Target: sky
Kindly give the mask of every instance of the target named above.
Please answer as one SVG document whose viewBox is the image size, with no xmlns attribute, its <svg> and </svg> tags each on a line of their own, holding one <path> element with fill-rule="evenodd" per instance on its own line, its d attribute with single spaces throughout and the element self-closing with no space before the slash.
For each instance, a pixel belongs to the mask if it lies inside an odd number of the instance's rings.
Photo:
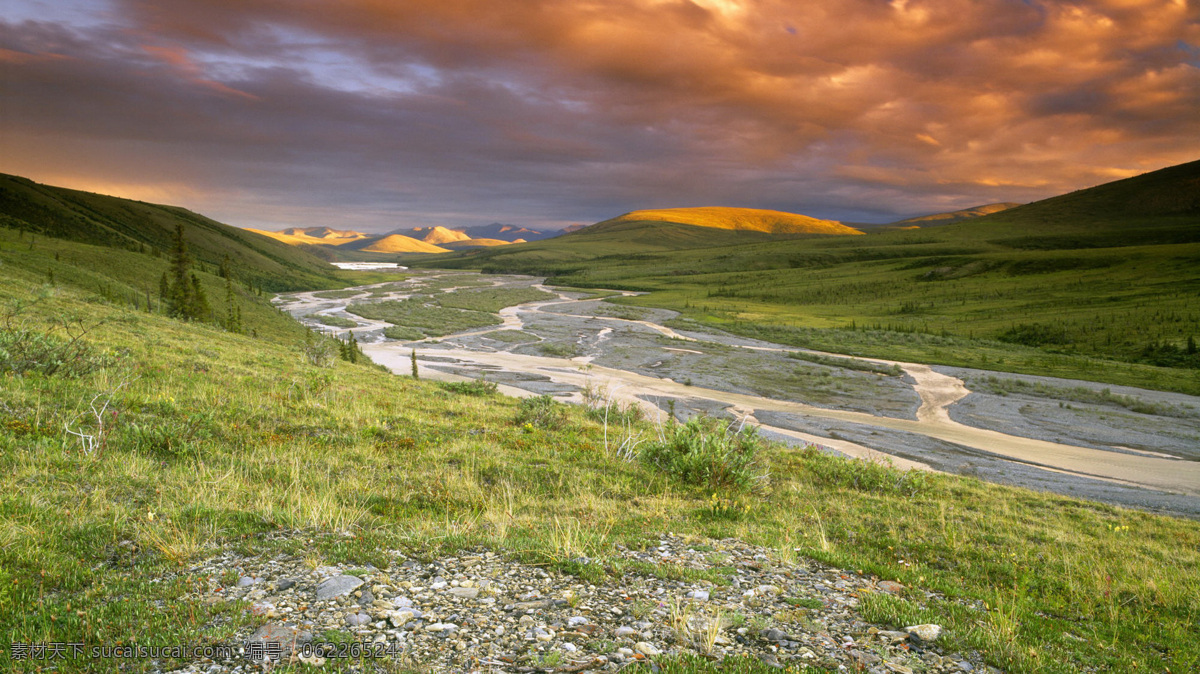
<svg viewBox="0 0 1200 674">
<path fill-rule="evenodd" d="M 603 220 L 634 209 L 697 206 L 769 208 L 852 222 L 881 222 L 1001 201 L 1027 202 L 1200 158 L 1200 0 L 578 0 L 4 0 L 0 7 L 0 171 L 51 184 L 186 207 L 232 225 L 270 229 L 322 226 L 371 232 L 422 226 L 469 226 L 500 222 L 546 228 Z"/>
</svg>

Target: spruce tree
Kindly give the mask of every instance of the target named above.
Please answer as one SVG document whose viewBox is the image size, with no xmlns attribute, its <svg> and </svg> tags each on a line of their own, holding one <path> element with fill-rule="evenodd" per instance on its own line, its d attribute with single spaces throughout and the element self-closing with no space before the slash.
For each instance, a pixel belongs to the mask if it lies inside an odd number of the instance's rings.
<svg viewBox="0 0 1200 674">
<path fill-rule="evenodd" d="M 198 278 L 195 273 L 191 273 L 191 287 L 192 287 L 188 312 L 186 317 L 190 320 L 201 320 L 211 317 L 213 312 Z"/>
<path fill-rule="evenodd" d="M 167 314 L 172 317 L 188 319 L 195 317 L 193 312 L 196 307 L 194 291 L 198 284 L 194 284 L 189 277 L 191 258 L 188 252 L 181 224 L 177 224 L 174 236 L 170 266 L 168 271 L 169 285 L 166 295 Z"/>
<path fill-rule="evenodd" d="M 226 298 L 225 298 L 227 310 L 226 323 L 226 329 L 231 332 L 240 333 L 242 330 L 241 323 L 240 308 L 236 302 L 231 276 L 226 275 Z M 227 271 L 223 264 L 222 271 Z"/>
</svg>

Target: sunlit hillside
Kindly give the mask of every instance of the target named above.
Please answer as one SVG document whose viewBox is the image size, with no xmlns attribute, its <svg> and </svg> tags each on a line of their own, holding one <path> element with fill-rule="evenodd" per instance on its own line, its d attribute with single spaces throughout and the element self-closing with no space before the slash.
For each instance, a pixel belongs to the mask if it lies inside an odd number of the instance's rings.
<svg viewBox="0 0 1200 674">
<path fill-rule="evenodd" d="M 690 208 L 653 209 L 634 211 L 592 226 L 596 228 L 603 228 L 612 223 L 619 223 L 643 221 L 658 221 L 729 230 L 751 231 L 778 234 L 829 234 L 858 235 L 863 233 L 835 221 L 818 219 L 803 215 L 772 210 L 722 207 L 696 207 Z"/>
</svg>

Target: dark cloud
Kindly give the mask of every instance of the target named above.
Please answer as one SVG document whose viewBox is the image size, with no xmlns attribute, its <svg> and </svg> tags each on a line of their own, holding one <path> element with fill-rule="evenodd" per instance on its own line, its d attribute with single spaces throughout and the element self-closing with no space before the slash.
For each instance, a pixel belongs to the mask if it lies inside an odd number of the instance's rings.
<svg viewBox="0 0 1200 674">
<path fill-rule="evenodd" d="M 1081 4 L 995 0 L 861 0 L 807 3 L 785 0 L 427 1 L 325 0 L 113 0 L 104 21 L 0 24 L 4 128 L 0 169 L 51 182 L 179 203 L 233 223 L 266 227 L 326 224 L 382 230 L 402 225 L 469 224 L 498 220 L 535 224 L 597 220 L 634 208 L 715 204 L 775 208 L 848 219 L 877 219 L 1001 200 L 1028 200 L 1195 158 L 1200 148 L 1200 74 L 1192 45 L 1200 44 L 1199 12 L 1183 0 L 1112 0 Z"/>
</svg>

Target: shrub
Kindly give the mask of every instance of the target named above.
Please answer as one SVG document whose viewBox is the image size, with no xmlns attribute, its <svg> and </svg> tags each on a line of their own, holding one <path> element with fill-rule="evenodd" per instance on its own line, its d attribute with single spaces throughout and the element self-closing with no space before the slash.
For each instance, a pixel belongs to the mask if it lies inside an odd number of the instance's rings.
<svg viewBox="0 0 1200 674">
<path fill-rule="evenodd" d="M 386 338 L 399 341 L 414 341 L 424 339 L 425 337 L 424 333 L 416 329 L 402 326 L 391 326 L 384 329 L 383 333 Z"/>
<path fill-rule="evenodd" d="M 315 336 L 310 332 L 306 337 L 301 349 L 306 361 L 311 364 L 323 368 L 332 367 L 335 359 L 338 355 L 339 349 L 334 345 L 332 340 L 322 336 Z"/>
<path fill-rule="evenodd" d="M 731 422 L 709 417 L 698 416 L 690 419 L 684 424 L 670 423 L 665 427 L 663 439 L 648 445 L 642 455 L 644 460 L 690 484 L 716 488 L 748 489 L 765 482 L 766 474 L 758 472 L 756 455 L 767 443 L 759 436 L 756 427 L 746 427 L 735 430 Z"/>
<path fill-rule="evenodd" d="M 805 465 L 820 483 L 837 487 L 849 488 L 865 492 L 909 496 L 913 496 L 926 490 L 929 486 L 931 477 L 929 473 L 918 470 L 900 470 L 887 463 L 858 459 L 853 459 L 829 455 L 814 449 L 805 452 Z"/>
<path fill-rule="evenodd" d="M 529 425 L 541 428 L 555 428 L 566 422 L 566 412 L 565 405 L 555 400 L 549 395 L 540 396 L 522 399 L 515 420 L 516 425 Z"/>
<path fill-rule="evenodd" d="M 496 383 L 483 380 L 474 380 L 466 382 L 439 382 L 439 387 L 450 392 L 475 396 L 485 396 L 497 394 L 498 388 Z"/>
<path fill-rule="evenodd" d="M 79 377 L 112 364 L 112 358 L 106 354 L 99 353 L 88 343 L 76 337 L 65 338 L 51 332 L 19 328 L 0 328 L 0 373 L 12 372 L 19 375 L 35 371 L 46 376 Z"/>
</svg>

